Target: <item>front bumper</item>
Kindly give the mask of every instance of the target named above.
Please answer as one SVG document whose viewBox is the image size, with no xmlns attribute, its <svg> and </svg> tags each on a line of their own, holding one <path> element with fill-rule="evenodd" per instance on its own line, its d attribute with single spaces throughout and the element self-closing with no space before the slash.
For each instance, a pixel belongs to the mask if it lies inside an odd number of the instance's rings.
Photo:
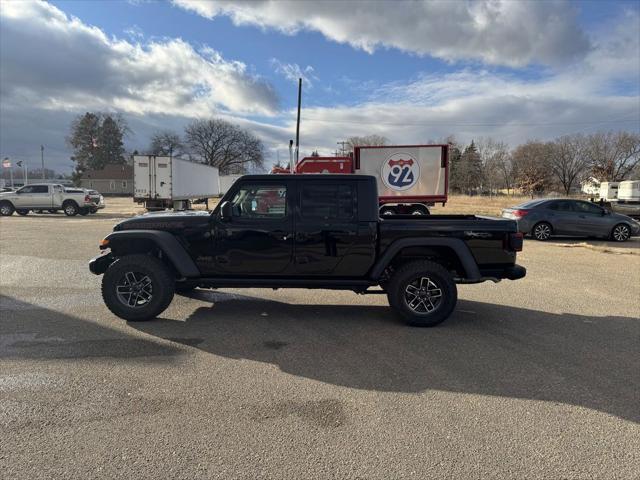
<svg viewBox="0 0 640 480">
<path fill-rule="evenodd" d="M 89 269 L 93 274 L 100 275 L 104 273 L 108 268 L 115 260 L 114 256 L 110 253 L 99 255 L 100 256 L 95 257 L 89 261 Z"/>
</svg>

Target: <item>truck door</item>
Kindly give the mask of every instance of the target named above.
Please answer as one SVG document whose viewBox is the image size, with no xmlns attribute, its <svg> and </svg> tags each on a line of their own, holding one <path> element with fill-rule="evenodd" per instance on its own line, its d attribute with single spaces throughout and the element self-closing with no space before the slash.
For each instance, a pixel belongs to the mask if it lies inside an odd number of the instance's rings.
<svg viewBox="0 0 640 480">
<path fill-rule="evenodd" d="M 233 216 L 229 221 L 223 222 L 218 219 L 214 219 L 213 264 L 215 273 L 246 275 L 270 275 L 282 273 L 290 266 L 293 249 L 293 221 L 291 200 L 287 182 L 264 180 L 249 181 L 234 185 L 235 194 L 231 197 Z"/>
<path fill-rule="evenodd" d="M 154 198 L 167 199 L 172 199 L 172 167 L 170 158 L 166 157 L 154 157 L 155 165 L 155 194 Z"/>
<path fill-rule="evenodd" d="M 356 201 L 357 195 L 357 187 L 356 182 L 298 181 L 299 208 L 296 215 L 295 230 L 294 273 L 302 275 L 331 275 L 351 250 L 358 237 L 358 226 Z M 361 272 L 353 271 L 351 275 L 356 276 Z M 349 272 L 344 273 L 349 277 Z"/>
</svg>

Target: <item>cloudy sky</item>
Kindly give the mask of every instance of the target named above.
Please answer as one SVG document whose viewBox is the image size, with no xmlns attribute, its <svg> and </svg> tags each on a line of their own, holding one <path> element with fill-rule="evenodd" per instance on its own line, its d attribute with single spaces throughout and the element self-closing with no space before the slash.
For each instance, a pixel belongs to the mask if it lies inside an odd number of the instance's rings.
<svg viewBox="0 0 640 480">
<path fill-rule="evenodd" d="M 640 1 L 520 1 L 510 0 L 413 2 L 381 1 L 216 1 L 196 0 L 62 1 L 40 2 L 1 0 L 0 5 L 0 158 L 24 159 L 31 165 L 39 164 L 41 143 L 45 145 L 46 165 L 63 172 L 72 169 L 65 141 L 72 117 L 86 111 L 115 111 L 123 113 L 133 132 L 126 141 L 128 149 L 144 149 L 155 129 L 181 130 L 192 118 L 223 117 L 252 130 L 264 140 L 270 160 L 287 156 L 287 142 L 295 133 L 296 78 L 304 78 L 301 150 L 331 153 L 338 142 L 351 135 L 382 134 L 395 143 L 418 143 L 454 135 L 462 141 L 491 136 L 514 145 L 529 138 L 544 139 L 567 133 L 606 130 L 640 130 Z"/>
</svg>

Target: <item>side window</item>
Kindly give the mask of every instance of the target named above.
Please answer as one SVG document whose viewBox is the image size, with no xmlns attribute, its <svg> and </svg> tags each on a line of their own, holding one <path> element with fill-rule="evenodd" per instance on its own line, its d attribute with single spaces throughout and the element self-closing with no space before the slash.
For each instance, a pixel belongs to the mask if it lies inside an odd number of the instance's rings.
<svg viewBox="0 0 640 480">
<path fill-rule="evenodd" d="M 574 202 L 575 208 L 579 213 L 584 213 L 601 215 L 602 209 L 595 205 L 585 202 Z"/>
<path fill-rule="evenodd" d="M 270 184 L 266 185 L 250 184 L 242 186 L 238 191 L 232 200 L 233 214 L 235 217 L 246 218 L 275 219 L 284 218 L 286 215 L 286 186 Z"/>
<path fill-rule="evenodd" d="M 570 212 L 574 211 L 572 207 L 572 203 L 568 201 L 556 201 L 551 204 L 548 208 L 555 211 Z"/>
<path fill-rule="evenodd" d="M 37 185 L 32 187 L 32 193 L 48 193 L 48 186 L 44 185 Z"/>
<path fill-rule="evenodd" d="M 354 214 L 354 190 L 353 185 L 343 185 L 324 183 L 315 183 L 300 182 L 301 197 L 300 201 L 301 209 L 301 217 L 307 219 L 328 219 L 332 218 L 341 219 L 351 219 Z"/>
<path fill-rule="evenodd" d="M 35 187 L 30 186 L 26 186 L 16 191 L 19 192 L 20 194 L 33 193 L 33 188 Z"/>
</svg>

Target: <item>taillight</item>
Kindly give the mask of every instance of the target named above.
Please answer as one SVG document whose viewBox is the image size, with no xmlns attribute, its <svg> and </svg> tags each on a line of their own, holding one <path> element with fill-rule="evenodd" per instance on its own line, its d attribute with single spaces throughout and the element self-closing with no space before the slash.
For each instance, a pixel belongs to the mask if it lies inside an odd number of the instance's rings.
<svg viewBox="0 0 640 480">
<path fill-rule="evenodd" d="M 91 199 L 89 195 L 85 195 L 84 201 L 88 203 L 91 202 Z"/>
<path fill-rule="evenodd" d="M 527 214 L 531 212 L 528 210 L 522 210 L 516 209 L 511 212 L 513 216 L 517 218 L 521 218 L 527 215 Z"/>
<path fill-rule="evenodd" d="M 518 252 L 522 251 L 523 247 L 523 242 L 524 236 L 522 232 L 515 233 L 509 233 L 509 240 L 508 244 L 511 251 Z"/>
</svg>

